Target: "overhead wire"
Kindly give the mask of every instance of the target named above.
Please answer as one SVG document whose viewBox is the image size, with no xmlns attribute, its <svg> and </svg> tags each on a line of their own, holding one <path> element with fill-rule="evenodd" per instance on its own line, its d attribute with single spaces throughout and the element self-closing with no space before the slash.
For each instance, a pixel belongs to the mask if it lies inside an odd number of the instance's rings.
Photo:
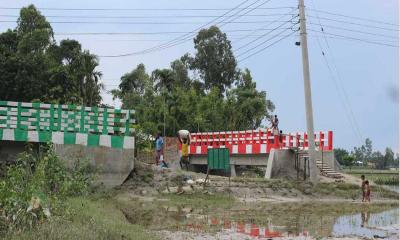
<svg viewBox="0 0 400 240">
<path fill-rule="evenodd" d="M 355 135 L 359 137 L 361 142 L 363 142 L 363 136 L 359 127 L 359 125 L 352 109 L 352 106 L 350 102 L 349 98 L 341 80 L 341 76 L 335 63 L 334 60 L 330 46 L 329 41 L 325 38 L 324 38 L 330 54 L 332 55 L 332 58 L 334 69 L 336 72 L 338 78 L 338 82 L 335 76 L 323 49 L 321 42 L 317 39 L 318 44 L 320 48 L 325 64 L 326 64 L 332 79 L 334 83 L 339 95 L 343 105 L 344 106 L 346 115 L 350 123 L 352 129 L 355 133 Z M 318 21 L 323 32 L 324 35 L 326 33 L 325 32 L 322 24 L 317 13 Z M 313 0 L 311 0 L 311 3 L 315 9 L 315 5 Z M 341 98 L 340 91 L 341 91 L 344 97 L 343 99 Z"/>
<path fill-rule="evenodd" d="M 255 52 L 254 52 L 247 56 L 237 60 L 239 61 L 237 62 L 242 62 L 247 59 L 261 52 L 262 52 L 272 46 L 278 43 L 291 36 L 295 33 L 296 33 L 296 31 L 292 31 L 292 32 L 286 35 L 285 35 L 277 40 L 273 42 L 272 43 L 267 45 L 260 49 Z"/>
<path fill-rule="evenodd" d="M 202 25 L 199 27 L 190 32 L 186 32 L 186 33 L 173 39 L 174 40 L 169 41 L 166 43 L 155 46 L 141 51 L 133 52 L 124 54 L 110 55 L 105 55 L 101 57 L 107 57 L 111 58 L 120 57 L 130 56 L 139 54 L 143 54 L 148 52 L 157 50 L 161 48 L 170 47 L 170 44 L 174 44 L 178 41 L 189 36 L 195 32 L 199 30 L 208 25 L 213 23 L 219 19 L 222 18 L 230 13 L 236 9 L 237 9 L 248 2 L 249 2 L 249 0 L 245 0 L 230 10 L 226 12 L 222 15 L 210 21 L 206 24 Z M 252 4 L 246 7 L 249 7 L 259 1 L 257 1 Z"/>
<path fill-rule="evenodd" d="M 164 32 L 73 32 L 67 33 L 69 32 L 63 33 L 55 33 L 55 35 L 105 35 L 164 35 L 179 34 L 188 33 L 184 31 L 166 31 Z M 234 32 L 248 32 L 256 30 L 254 29 L 228 29 L 223 31 L 229 33 Z M 270 30 L 272 29 L 266 28 L 257 28 L 257 30 Z"/>
<path fill-rule="evenodd" d="M 200 24 L 204 24 L 204 22 L 167 22 L 163 21 L 159 22 L 129 22 L 121 21 L 123 22 L 109 21 L 48 21 L 52 24 L 108 24 L 129 25 L 183 25 Z M 220 24 L 234 23 L 237 24 L 248 24 L 261 23 L 274 22 L 271 20 L 255 20 L 251 21 L 228 21 L 220 22 Z M 7 20 L 0 20 L 0 22 L 5 23 L 15 23 L 15 21 Z"/>
<path fill-rule="evenodd" d="M 63 8 L 47 7 L 41 8 L 43 7 L 38 7 L 36 8 L 40 10 L 57 11 L 225 11 L 230 10 L 228 11 L 234 10 L 251 9 L 253 10 L 258 9 L 262 10 L 285 9 L 291 9 L 295 7 L 287 6 L 282 6 L 280 7 L 271 7 L 249 8 L 242 8 L 238 7 L 228 8 Z M 0 9 L 19 10 L 22 8 L 20 7 L 0 7 Z"/>
<path fill-rule="evenodd" d="M 308 11 L 312 11 L 314 12 L 326 14 L 330 15 L 343 17 L 353 19 L 376 23 L 381 24 L 395 26 L 399 26 L 398 24 L 386 22 L 383 21 L 366 18 L 359 17 L 346 15 L 332 12 L 328 11 L 307 8 Z"/>
<path fill-rule="evenodd" d="M 323 17 L 318 17 L 310 15 L 307 15 L 307 17 L 317 19 L 322 19 L 324 20 L 336 22 L 349 24 L 353 25 L 360 26 L 368 28 L 372 28 L 377 29 L 389 31 L 400 31 L 400 29 L 396 29 L 383 27 L 372 25 L 359 23 L 342 20 L 335 19 Z"/>
<path fill-rule="evenodd" d="M 157 51 L 172 47 L 180 44 L 189 40 L 194 36 L 192 35 L 201 29 L 211 24 L 219 25 L 219 22 L 215 23 L 218 19 L 222 18 L 228 14 L 235 9 L 236 9 L 245 4 L 250 0 L 245 0 L 247 1 L 242 2 L 230 11 L 224 13 L 224 14 L 217 18 L 205 24 L 204 24 L 197 28 L 179 37 L 175 38 L 175 39 L 164 44 L 163 44 L 150 48 L 140 51 L 123 54 L 113 55 L 104 55 L 99 57 L 107 57 L 112 58 L 119 57 L 123 57 L 135 55 L 148 53 L 150 52 Z M 247 14 L 253 10 L 249 10 L 245 13 L 241 15 L 236 15 L 238 14 L 244 10 L 249 8 L 260 1 L 261 0 L 257 0 L 251 4 L 241 10 L 236 12 L 237 13 L 233 14 L 237 16 L 233 21 L 242 16 Z M 264 1 L 255 8 L 253 9 L 256 9 L 267 3 L 272 0 L 267 0 L 265 1 Z M 226 24 L 228 23 L 224 23 L 219 26 L 227 25 Z"/>
<path fill-rule="evenodd" d="M 276 22 L 272 22 L 268 24 L 261 27 L 262 28 L 257 28 L 252 31 L 248 34 L 244 36 L 237 41 L 234 42 L 237 43 L 241 41 L 247 37 L 252 35 L 254 33 L 260 31 L 262 31 L 267 30 L 265 28 L 270 26 Z M 288 13 L 286 14 L 289 15 L 293 16 L 293 11 L 297 9 L 294 9 L 292 10 Z M 280 17 L 274 20 L 279 21 L 284 17 L 284 16 L 282 16 Z M 268 30 L 270 30 L 269 28 Z M 239 48 L 240 50 L 240 47 Z"/>
<path fill-rule="evenodd" d="M 359 38 L 343 35 L 331 33 L 325 32 L 327 31 L 322 31 L 311 29 L 309 29 L 309 31 L 314 32 L 321 33 L 333 36 L 338 37 L 345 39 L 357 41 L 363 42 L 371 44 L 385 46 L 397 48 L 399 47 L 399 45 L 387 43 L 388 42 L 379 42 L 371 40 Z"/>
<path fill-rule="evenodd" d="M 356 29 L 352 29 L 346 28 L 330 25 L 328 25 L 324 24 L 324 31 L 326 27 L 327 28 L 330 28 L 347 31 L 352 32 L 354 32 L 369 35 L 378 36 L 387 38 L 398 39 L 398 36 L 391 36 L 384 34 L 374 33 L 370 32 L 362 31 Z M 319 23 L 308 22 L 309 25 L 321 26 L 320 25 Z"/>
<path fill-rule="evenodd" d="M 143 16 L 92 16 L 84 15 L 86 16 L 66 15 L 44 15 L 44 17 L 49 18 L 58 18 L 79 19 L 142 19 L 163 18 L 161 19 L 170 18 L 215 18 L 219 16 L 217 15 L 165 15 Z M 272 13 L 268 14 L 248 14 L 247 17 L 267 17 L 274 16 L 289 15 L 291 14 L 283 13 Z M 21 16 L 17 15 L 0 14 L 0 17 L 14 18 L 18 18 Z M 228 17 L 233 17 L 233 15 L 229 15 L 231 16 L 225 16 Z"/>
<path fill-rule="evenodd" d="M 286 21 L 273 29 L 265 33 L 253 40 L 233 50 L 235 51 L 234 52 L 240 51 L 239 50 L 250 46 L 254 43 L 271 33 L 279 29 L 288 23 L 293 22 L 291 21 L 297 17 L 298 16 L 293 17 L 287 21 Z M 272 38 L 270 38 L 251 48 L 246 50 L 247 52 L 250 51 L 251 51 L 265 43 L 269 40 Z M 242 53 L 240 53 L 236 56 L 239 57 L 246 53 L 244 52 Z M 290 29 L 297 24 L 296 22 L 296 24 L 292 24 L 290 27 Z M 287 30 L 287 28 L 278 34 L 278 35 L 283 32 Z"/>
</svg>

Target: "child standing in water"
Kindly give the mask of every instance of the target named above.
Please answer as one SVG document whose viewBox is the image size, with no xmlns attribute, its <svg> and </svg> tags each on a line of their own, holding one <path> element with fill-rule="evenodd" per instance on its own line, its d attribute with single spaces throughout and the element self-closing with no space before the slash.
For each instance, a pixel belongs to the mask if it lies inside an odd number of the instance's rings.
<svg viewBox="0 0 400 240">
<path fill-rule="evenodd" d="M 365 200 L 365 195 L 366 191 L 365 186 L 365 176 L 363 175 L 361 175 L 362 185 L 361 183 L 362 197 L 362 202 L 366 201 Z"/>
<path fill-rule="evenodd" d="M 365 182 L 365 195 L 364 197 L 365 201 L 371 202 L 370 201 L 370 191 L 371 193 L 369 182 L 367 179 Z"/>
</svg>

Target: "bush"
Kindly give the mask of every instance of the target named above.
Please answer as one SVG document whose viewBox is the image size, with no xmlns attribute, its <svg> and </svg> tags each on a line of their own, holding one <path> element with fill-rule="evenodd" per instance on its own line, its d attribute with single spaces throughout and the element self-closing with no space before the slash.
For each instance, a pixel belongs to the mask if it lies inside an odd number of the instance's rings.
<svg viewBox="0 0 400 240">
<path fill-rule="evenodd" d="M 399 180 L 398 176 L 394 176 L 392 177 L 379 177 L 375 178 L 374 182 L 377 184 L 382 185 L 399 185 Z"/>
<path fill-rule="evenodd" d="M 39 154 L 34 153 L 32 149 L 28 148 L 26 152 L 22 153 L 14 165 L 8 167 L 4 179 L 0 181 L 0 222 L 4 222 L 7 230 L 22 231 L 33 227 L 39 222 L 43 221 L 51 215 L 62 209 L 62 203 L 65 198 L 69 196 L 75 196 L 84 194 L 88 192 L 88 188 L 92 180 L 91 176 L 88 170 L 88 163 L 77 161 L 72 171 L 68 171 L 63 163 L 55 154 L 51 145 L 40 147 Z"/>
</svg>

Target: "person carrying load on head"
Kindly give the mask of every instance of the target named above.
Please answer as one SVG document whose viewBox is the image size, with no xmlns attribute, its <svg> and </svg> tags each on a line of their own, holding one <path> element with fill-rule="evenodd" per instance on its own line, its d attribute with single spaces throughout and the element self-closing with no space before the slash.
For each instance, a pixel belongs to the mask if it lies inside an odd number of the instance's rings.
<svg viewBox="0 0 400 240">
<path fill-rule="evenodd" d="M 189 153 L 190 139 L 191 137 L 189 131 L 185 130 L 182 130 L 178 131 L 178 139 L 180 143 L 182 146 L 180 162 L 180 166 L 182 170 L 183 168 L 183 164 L 187 165 L 186 166 L 186 170 L 188 170 L 188 164 L 190 163 L 189 158 Z"/>
</svg>

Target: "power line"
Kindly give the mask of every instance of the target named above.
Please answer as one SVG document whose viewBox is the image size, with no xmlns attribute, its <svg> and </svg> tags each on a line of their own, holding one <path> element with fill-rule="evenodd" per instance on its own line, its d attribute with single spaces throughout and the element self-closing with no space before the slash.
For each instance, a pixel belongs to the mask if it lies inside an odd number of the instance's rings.
<svg viewBox="0 0 400 240">
<path fill-rule="evenodd" d="M 278 29 L 283 26 L 290 22 L 298 16 L 294 17 L 293 17 L 289 20 L 280 25 L 273 29 L 263 34 L 259 37 L 254 40 L 251 41 L 245 44 L 234 50 L 234 52 L 236 52 L 243 48 L 245 48 L 252 45 L 252 44 L 256 42 L 262 38 L 266 36 L 270 33 L 277 30 Z M 250 51 L 265 43 L 268 39 L 267 40 L 259 44 L 254 47 L 247 50 L 248 51 Z M 246 53 L 240 53 L 242 54 L 238 54 L 237 58 L 238 57 Z M 297 24 L 296 22 L 296 24 L 292 24 L 290 28 L 291 28 Z M 283 29 L 285 30 L 280 33 L 282 33 L 288 29 Z M 278 36 L 280 34 L 279 32 Z M 270 37 L 269 41 L 271 39 Z"/>
<path fill-rule="evenodd" d="M 194 33 L 207 26 L 214 23 L 217 25 L 222 21 L 215 23 L 219 18 L 222 18 L 234 10 L 230 10 L 219 17 L 191 31 L 164 44 L 159 45 L 151 48 L 146 49 L 141 51 L 124 54 L 115 55 L 111 55 L 101 56 L 104 57 L 111 57 L 113 58 L 118 57 L 122 57 L 135 55 L 148 53 L 150 52 L 157 51 L 172 47 L 178 45 L 191 39 Z M 242 16 L 247 14 L 253 10 L 249 10 L 245 13 L 241 15 L 237 15 L 238 14 L 244 10 L 240 10 L 235 13 L 237 17 L 230 21 L 233 21 Z M 268 0 L 256 6 L 255 10 L 256 9 L 267 3 L 272 0 Z M 239 7 L 249 1 L 247 0 L 237 5 L 234 9 L 240 8 Z M 260 1 L 258 0 L 257 0 L 243 9 L 247 9 L 258 2 Z M 228 23 L 224 23 L 220 25 L 223 26 L 227 24 Z"/>
<path fill-rule="evenodd" d="M 255 30 L 251 31 L 252 32 L 244 36 L 237 41 L 235 42 L 237 43 L 249 36 L 252 36 L 254 32 L 265 30 L 264 28 L 263 30 L 263 28 L 271 26 L 274 22 L 272 22 L 266 25 L 261 28 L 253 29 Z M 293 16 L 292 12 L 296 10 L 297 9 L 295 9 L 291 10 L 288 14 L 288 15 L 292 15 Z M 274 19 L 278 21 L 282 19 L 284 17 L 278 17 L 280 18 Z"/>
<path fill-rule="evenodd" d="M 165 21 L 159 22 L 119 22 L 99 21 L 50 21 L 51 24 L 105 24 L 136 25 L 183 25 L 200 24 L 204 24 L 204 22 L 163 22 Z M 260 20 L 258 21 L 229 21 L 221 22 L 219 23 L 225 24 L 229 23 L 242 24 L 250 24 L 261 23 L 274 22 L 271 20 Z M 15 23 L 15 21 L 7 20 L 0 20 L 0 22 L 5 23 Z"/>
<path fill-rule="evenodd" d="M 386 43 L 381 42 L 373 41 L 366 39 L 357 38 L 343 35 L 336 34 L 330 33 L 324 31 L 320 31 L 312 29 L 309 29 L 309 31 L 315 32 L 322 33 L 333 36 L 338 37 L 342 37 L 340 38 L 347 39 L 357 41 L 359 41 L 372 44 L 384 46 L 393 47 L 398 48 L 399 46 L 397 45 Z"/>
<path fill-rule="evenodd" d="M 59 36 L 68 35 L 164 35 L 179 34 L 183 34 L 188 32 L 182 31 L 166 31 L 164 32 L 81 32 L 61 33 L 55 33 L 55 35 L 61 35 Z M 233 29 L 225 30 L 223 31 L 227 33 L 234 32 L 248 32 L 258 30 L 270 30 L 272 29 L 264 28 L 257 28 L 255 29 Z"/>
<path fill-rule="evenodd" d="M 255 9 L 264 10 L 287 9 L 292 9 L 296 7 L 288 6 L 283 6 L 279 7 L 273 7 L 251 8 L 242 8 L 238 7 L 230 8 L 53 8 L 45 7 L 47 8 L 35 7 L 40 10 L 57 11 L 224 11 L 241 10 L 246 9 L 257 10 Z M 0 9 L 18 10 L 22 9 L 19 7 L 0 7 Z"/>
<path fill-rule="evenodd" d="M 185 38 L 195 32 L 208 25 L 213 23 L 219 19 L 222 18 L 230 13 L 236 9 L 237 9 L 248 2 L 250 0 L 246 0 L 237 5 L 232 9 L 226 12 L 222 15 L 212 20 L 206 24 L 202 25 L 199 27 L 190 32 L 188 32 L 166 43 L 155 46 L 141 51 L 115 55 L 106 55 L 102 57 L 111 57 L 109 58 L 121 57 L 130 56 L 139 54 L 143 54 L 148 52 L 157 50 L 161 48 L 169 47 L 171 44 L 175 44 L 175 43 L 183 38 Z M 250 4 L 247 8 L 251 6 Z"/>
<path fill-rule="evenodd" d="M 330 25 L 324 25 L 325 28 L 330 28 L 342 30 L 347 31 L 360 33 L 370 35 L 378 36 L 387 38 L 398 39 L 398 37 L 394 36 L 385 35 L 385 34 L 374 33 L 363 31 L 362 31 L 355 29 L 344 28 Z M 311 22 L 310 22 L 307 24 L 314 25 L 320 26 L 320 24 Z M 322 28 L 321 30 L 323 30 Z"/>
<path fill-rule="evenodd" d="M 322 48 L 322 44 L 320 42 L 318 38 L 317 41 L 321 50 L 324 60 L 329 70 L 331 76 L 334 81 L 336 89 L 337 89 L 338 93 L 340 92 L 338 85 L 339 85 L 340 85 L 342 92 L 344 96 L 344 100 L 341 98 L 343 106 L 345 107 L 346 115 L 351 125 L 353 125 L 352 119 L 354 123 L 355 128 L 351 127 L 360 138 L 361 143 L 363 138 L 358 124 L 358 123 L 356 119 L 346 91 L 341 80 L 341 77 L 334 61 L 333 60 L 333 65 L 335 68 L 338 77 L 339 83 L 339 84 L 337 82 L 329 63 L 327 58 Z M 318 21 L 324 36 L 324 38 L 326 33 L 323 29 L 318 13 L 316 13 L 317 15 Z M 327 46 L 330 52 L 332 52 L 328 41 L 325 37 L 324 39 Z M 315 9 L 315 5 L 313 0 L 311 1 Z M 351 112 L 349 116 L 347 111 Z M 346 104 L 347 102 L 347 106 L 346 108 Z"/>
<path fill-rule="evenodd" d="M 347 18 L 360 20 L 364 21 L 377 23 L 382 24 L 396 26 L 400 26 L 397 24 L 392 23 L 381 21 L 380 21 L 372 19 L 358 17 L 352 16 L 341 14 L 336 13 L 327 11 L 320 10 L 314 9 L 307 9 L 307 10 L 326 14 L 330 15 L 339 16 Z"/>
<path fill-rule="evenodd" d="M 349 41 L 357 41 L 357 42 L 361 40 L 355 40 L 347 38 L 342 37 L 328 36 L 321 34 L 320 35 L 316 34 L 313 34 L 309 35 L 309 36 L 317 38 L 324 38 L 340 40 Z M 360 42 L 364 42 L 370 44 L 372 43 L 363 40 Z M 395 44 L 398 42 L 394 41 L 391 43 Z M 379 41 L 378 39 L 377 41 Z"/>
<path fill-rule="evenodd" d="M 243 58 L 238 60 L 238 62 L 241 62 L 261 52 L 276 44 L 281 41 L 289 37 L 295 33 L 296 32 L 292 32 L 289 34 L 285 35 L 281 38 L 275 41 L 259 50 Z"/>
<path fill-rule="evenodd" d="M 96 41 L 103 42 L 159 42 L 168 41 L 172 39 L 157 39 L 153 38 L 151 39 L 114 39 L 102 40 L 98 40 Z M 263 37 L 265 35 L 259 34 L 245 34 L 247 35 L 241 34 L 237 34 L 235 35 L 231 35 L 229 36 L 229 40 L 235 40 L 235 42 L 242 40 L 244 37 L 248 39 L 251 39 L 259 37 Z M 272 36 L 281 36 L 277 34 L 275 35 L 269 35 Z M 288 30 L 293 28 L 286 28 Z"/>
<path fill-rule="evenodd" d="M 317 19 L 322 19 L 324 20 L 337 22 L 349 24 L 354 25 L 370 28 L 381 29 L 381 30 L 394 31 L 400 31 L 399 29 L 388 28 L 371 25 L 358 23 L 347 21 L 334 19 L 330 18 L 320 17 Z M 311 15 L 307 15 L 307 17 L 312 18 L 318 18 L 316 17 Z"/>
<path fill-rule="evenodd" d="M 62 15 L 43 15 L 47 18 L 53 18 L 84 19 L 141 19 L 162 18 L 162 19 L 169 18 L 214 18 L 219 16 L 217 15 L 169 15 L 147 16 L 90 16 Z M 249 17 L 266 17 L 275 16 L 290 15 L 292 14 L 284 13 L 273 13 L 271 14 L 250 14 L 246 16 Z M 0 14 L 0 17 L 17 18 L 21 17 L 18 15 L 14 15 Z M 227 17 L 231 17 L 234 15 L 229 15 L 231 16 L 225 16 Z"/>
</svg>

